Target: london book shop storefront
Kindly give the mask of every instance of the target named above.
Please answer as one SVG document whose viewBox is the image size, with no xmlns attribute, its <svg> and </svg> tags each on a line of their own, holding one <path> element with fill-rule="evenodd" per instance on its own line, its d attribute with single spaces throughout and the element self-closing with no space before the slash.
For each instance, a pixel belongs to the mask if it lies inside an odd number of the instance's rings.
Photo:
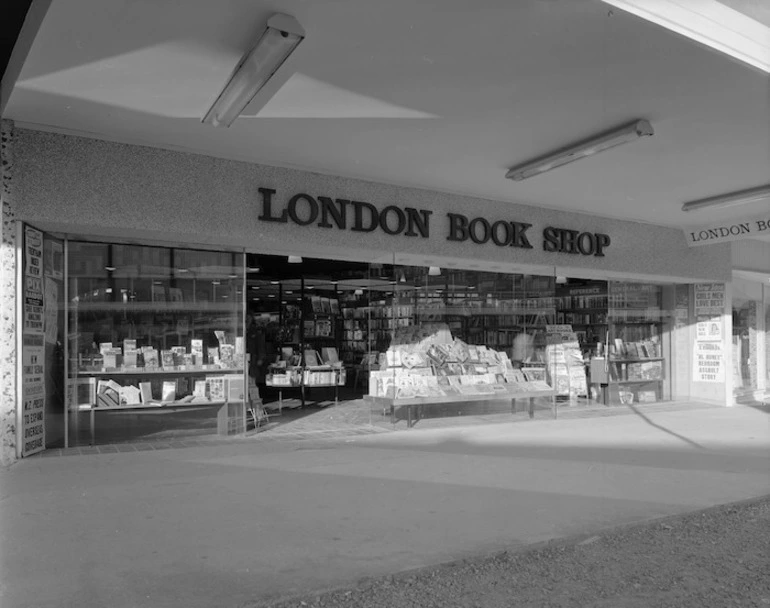
<svg viewBox="0 0 770 608">
<path fill-rule="evenodd" d="M 565 408 L 616 408 L 677 401 L 730 402 L 727 348 L 731 331 L 730 247 L 689 249 L 677 230 L 550 210 L 18 129 L 15 133 L 14 184 L 20 240 L 19 276 L 24 285 L 18 341 L 22 351 L 19 452 L 24 456 L 46 448 L 145 442 L 292 429 L 322 429 L 334 424 L 404 428 L 454 416 L 498 415 L 552 417 Z M 93 172 L 93 166 L 109 167 L 109 176 Z"/>
</svg>

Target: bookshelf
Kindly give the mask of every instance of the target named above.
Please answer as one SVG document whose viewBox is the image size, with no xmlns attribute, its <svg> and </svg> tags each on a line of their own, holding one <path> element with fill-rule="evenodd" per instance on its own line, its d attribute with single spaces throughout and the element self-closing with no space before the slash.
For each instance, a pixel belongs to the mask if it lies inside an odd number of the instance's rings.
<svg viewBox="0 0 770 608">
<path fill-rule="evenodd" d="M 663 346 L 663 337 L 665 329 L 665 316 L 662 306 L 662 287 L 656 284 L 611 282 L 608 291 L 608 334 L 605 340 L 607 355 L 596 366 L 597 377 L 592 376 L 592 383 L 597 378 L 604 379 L 606 386 L 603 396 L 605 401 L 624 404 L 657 402 L 667 398 L 666 359 Z"/>
</svg>

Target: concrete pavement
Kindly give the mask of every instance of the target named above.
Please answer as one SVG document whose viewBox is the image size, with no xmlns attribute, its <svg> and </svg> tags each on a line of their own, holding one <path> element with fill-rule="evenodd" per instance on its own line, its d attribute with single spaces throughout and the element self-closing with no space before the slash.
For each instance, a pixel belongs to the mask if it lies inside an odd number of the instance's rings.
<svg viewBox="0 0 770 608">
<path fill-rule="evenodd" d="M 254 601 L 348 584 L 359 579 L 614 526 L 770 493 L 770 413 L 767 408 L 698 409 L 596 418 L 545 420 L 376 434 L 319 441 L 262 441 L 227 443 L 171 450 L 27 459 L 0 473 L 0 605 L 4 608 L 37 607 L 242 607 Z"/>
</svg>

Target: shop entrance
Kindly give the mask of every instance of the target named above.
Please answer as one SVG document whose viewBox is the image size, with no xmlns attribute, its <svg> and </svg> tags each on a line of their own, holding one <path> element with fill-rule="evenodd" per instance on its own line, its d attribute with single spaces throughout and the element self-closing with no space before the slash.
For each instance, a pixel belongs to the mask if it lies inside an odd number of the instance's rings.
<svg viewBox="0 0 770 608">
<path fill-rule="evenodd" d="M 68 447 L 117 443 L 141 443 L 281 431 L 296 432 L 407 428 L 417 421 L 473 416 L 524 414 L 552 417 L 565 408 L 625 406 L 671 400 L 671 286 L 453 268 L 319 259 L 228 251 L 69 240 L 64 242 L 65 271 L 57 311 L 59 327 L 67 334 L 59 379 L 67 381 L 67 428 L 46 447 Z M 517 399 L 527 402 L 520 412 Z"/>
</svg>

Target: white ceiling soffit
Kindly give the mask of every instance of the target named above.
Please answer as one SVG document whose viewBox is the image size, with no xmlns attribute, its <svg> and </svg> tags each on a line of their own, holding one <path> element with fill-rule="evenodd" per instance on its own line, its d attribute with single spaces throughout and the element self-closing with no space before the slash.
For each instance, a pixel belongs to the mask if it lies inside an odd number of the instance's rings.
<svg viewBox="0 0 770 608">
<path fill-rule="evenodd" d="M 682 203 L 766 184 L 770 156 L 770 105 L 766 73 L 623 10 L 612 10 L 601 0 L 388 0 L 178 0 L 163 2 L 128 0 L 59 0 L 52 2 L 13 89 L 3 116 L 21 126 L 332 175 L 423 189 L 440 204 L 441 192 L 678 227 L 721 220 L 730 210 L 710 209 L 694 218 L 681 210 Z M 275 10 L 295 16 L 309 35 L 230 129 L 213 129 L 200 121 L 256 34 Z M 509 167 L 641 116 L 651 120 L 656 134 L 637 145 L 620 147 L 519 183 L 504 178 Z M 385 253 L 357 249 L 348 259 L 375 261 Z M 749 216 L 765 212 L 766 200 L 741 208 Z M 308 254 L 287 243 L 285 254 Z M 199 246 L 213 246 L 199 234 Z M 761 21 L 762 11 L 748 14 Z"/>
<path fill-rule="evenodd" d="M 608 4 L 638 16 L 701 43 L 770 74 L 770 27 L 754 19 L 715 0 L 602 0 Z"/>
</svg>

